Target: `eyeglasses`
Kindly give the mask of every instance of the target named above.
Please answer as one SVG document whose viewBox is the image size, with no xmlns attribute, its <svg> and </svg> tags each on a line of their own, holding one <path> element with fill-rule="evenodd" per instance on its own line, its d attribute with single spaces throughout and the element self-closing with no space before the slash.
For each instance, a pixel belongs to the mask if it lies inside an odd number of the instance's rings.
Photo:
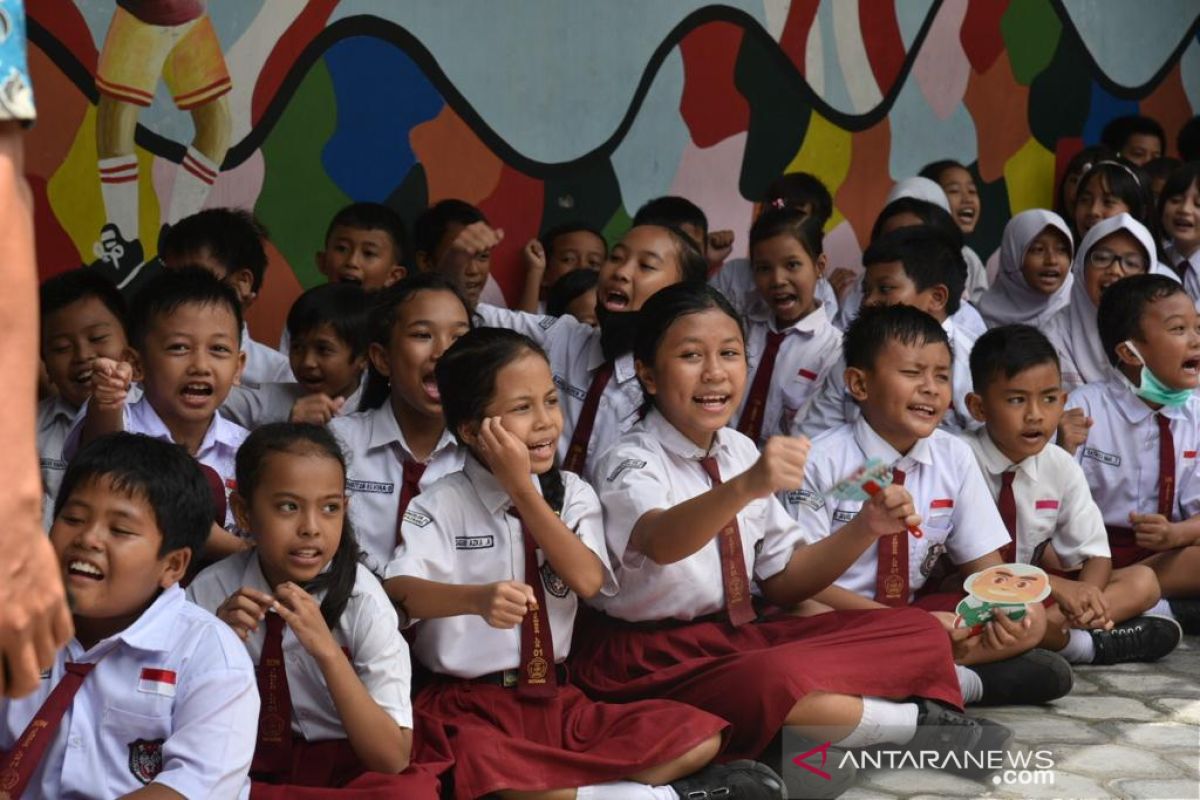
<svg viewBox="0 0 1200 800">
<path fill-rule="evenodd" d="M 1127 275 L 1144 273 L 1146 269 L 1146 260 L 1140 255 L 1133 253 L 1120 256 L 1108 249 L 1095 249 L 1088 254 L 1088 265 L 1098 270 L 1106 271 L 1119 264 L 1122 273 Z"/>
</svg>

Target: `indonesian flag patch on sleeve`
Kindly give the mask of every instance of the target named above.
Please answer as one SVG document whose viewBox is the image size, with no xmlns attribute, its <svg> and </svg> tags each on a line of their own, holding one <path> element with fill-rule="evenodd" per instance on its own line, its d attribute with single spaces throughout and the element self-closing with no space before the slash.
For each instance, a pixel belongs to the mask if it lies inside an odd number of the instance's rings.
<svg viewBox="0 0 1200 800">
<path fill-rule="evenodd" d="M 146 667 L 142 669 L 138 685 L 138 690 L 145 693 L 156 694 L 174 698 L 176 690 L 176 673 L 170 670 Z"/>
</svg>

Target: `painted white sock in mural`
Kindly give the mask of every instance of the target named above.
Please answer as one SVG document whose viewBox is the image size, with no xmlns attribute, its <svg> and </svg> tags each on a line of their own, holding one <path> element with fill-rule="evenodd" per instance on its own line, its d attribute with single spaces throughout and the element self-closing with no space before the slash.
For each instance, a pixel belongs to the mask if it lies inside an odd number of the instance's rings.
<svg viewBox="0 0 1200 800">
<path fill-rule="evenodd" d="M 166 220 L 167 224 L 173 225 L 181 219 L 197 212 L 201 209 L 219 172 L 219 165 L 215 164 L 202 153 L 193 147 L 189 146 L 184 158 L 179 166 L 172 191 L 168 214 Z"/>
<path fill-rule="evenodd" d="M 138 238 L 138 163 L 136 155 L 131 155 L 102 159 L 98 161 L 102 195 L 107 221 L 117 227 L 123 240 L 130 241 Z"/>
</svg>

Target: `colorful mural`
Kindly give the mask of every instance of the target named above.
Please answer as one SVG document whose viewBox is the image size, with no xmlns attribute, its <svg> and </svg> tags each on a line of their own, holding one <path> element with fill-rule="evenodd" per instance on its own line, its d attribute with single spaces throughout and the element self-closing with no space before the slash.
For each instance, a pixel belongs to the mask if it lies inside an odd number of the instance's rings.
<svg viewBox="0 0 1200 800">
<path fill-rule="evenodd" d="M 1115 116 L 1138 111 L 1157 117 L 1171 134 L 1200 107 L 1200 8 L 1193 1 L 1075 0 L 744 0 L 713 6 L 694 1 L 594 3 L 528 0 L 481 5 L 471 0 L 395 4 L 384 0 L 248 0 L 209 3 L 204 40 L 210 59 L 223 57 L 230 82 L 211 92 L 222 71 L 186 63 L 161 44 L 135 52 L 144 65 L 121 128 L 96 88 L 115 75 L 105 44 L 121 13 L 110 0 L 41 0 L 29 4 L 30 59 L 40 117 L 28 144 L 28 170 L 36 198 L 39 259 L 44 277 L 103 254 L 102 229 L 113 221 L 113 200 L 102 192 L 102 156 L 127 155 L 119 174 L 138 188 L 118 204 L 149 259 L 162 224 L 193 204 L 251 207 L 271 230 L 273 267 L 251 323 L 269 341 L 297 291 L 320 280 L 313 259 L 331 213 L 350 200 L 385 201 L 410 221 L 429 202 L 456 196 L 477 204 L 507 236 L 493 260 L 495 277 L 511 299 L 520 288 L 518 250 L 543 227 L 571 218 L 584 218 L 616 237 L 643 201 L 666 192 L 686 195 L 707 210 L 713 228 L 733 228 L 743 244 L 756 201 L 770 180 L 785 171 L 810 170 L 825 181 L 836 198 L 827 244 L 834 265 L 855 263 L 890 184 L 938 158 L 955 158 L 969 165 L 982 192 L 983 216 L 971 243 L 986 256 L 1011 213 L 1050 203 L 1055 169 Z"/>
</svg>

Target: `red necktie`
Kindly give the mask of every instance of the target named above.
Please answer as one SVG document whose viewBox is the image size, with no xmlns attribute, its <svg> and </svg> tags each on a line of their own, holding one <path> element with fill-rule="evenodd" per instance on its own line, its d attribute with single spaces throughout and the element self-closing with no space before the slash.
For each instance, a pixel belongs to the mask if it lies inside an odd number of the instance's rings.
<svg viewBox="0 0 1200 800">
<path fill-rule="evenodd" d="M 786 332 L 767 331 L 765 346 L 748 395 L 745 408 L 740 419 L 737 429 L 757 443 L 760 438 L 767 399 L 775 364 L 780 347 L 786 336 Z"/>
<path fill-rule="evenodd" d="M 557 679 L 552 636 L 541 575 L 537 560 L 537 545 L 516 509 L 509 509 L 508 513 L 520 521 L 525 560 L 525 580 L 534 590 L 537 608 L 526 613 L 521 623 L 521 650 L 517 694 L 527 697 L 549 698 L 557 695 Z"/>
<path fill-rule="evenodd" d="M 256 671 L 261 704 L 257 742 L 251 772 L 268 774 L 289 773 L 291 766 L 292 732 L 291 728 L 292 710 L 282 646 L 282 636 L 285 623 L 278 613 L 268 612 L 265 619 L 265 637 L 259 665 Z"/>
<path fill-rule="evenodd" d="M 1173 438 L 1170 427 L 1170 419 L 1160 413 L 1155 415 L 1160 437 L 1159 449 L 1158 512 L 1169 521 L 1172 516 L 1175 492 L 1175 470 L 1176 462 Z"/>
<path fill-rule="evenodd" d="M 1001 558 L 1008 563 L 1014 563 L 1017 532 L 1017 512 L 1013 484 L 1015 476 L 1015 471 L 1007 471 L 1001 474 L 1001 487 L 997 501 L 999 512 L 1010 537 L 1010 543 L 1001 549 Z"/>
<path fill-rule="evenodd" d="M 226 519 L 227 507 L 227 501 L 224 482 L 214 469 L 201 463 L 200 468 L 208 483 L 212 496 L 214 511 L 214 520 L 218 527 L 224 527 Z"/>
<path fill-rule="evenodd" d="M 877 568 L 875 601 L 894 607 L 907 606 L 909 599 L 908 531 L 902 529 L 896 533 L 881 537 L 878 541 Z M 906 472 L 893 467 L 893 484 L 903 486 L 906 478 Z"/>
<path fill-rule="evenodd" d="M 20 798 L 38 766 L 61 721 L 63 716 L 86 677 L 96 665 L 92 663 L 66 662 L 64 676 L 55 687 L 15 742 L 13 747 L 0 761 L 0 797 Z"/>
<path fill-rule="evenodd" d="M 721 530 L 717 537 L 720 560 L 726 612 L 731 624 L 736 627 L 753 621 L 757 616 L 750 599 L 750 589 L 739 526 L 735 515 Z M 719 486 L 722 482 L 716 457 L 706 456 L 700 460 L 700 464 L 710 479 L 713 486 Z"/>
<path fill-rule="evenodd" d="M 600 399 L 606 386 L 613 375 L 613 362 L 607 360 L 597 369 L 589 388 L 571 439 L 567 454 L 562 468 L 577 474 L 582 474 L 587 459 L 589 443 Z"/>
<path fill-rule="evenodd" d="M 426 464 L 406 459 L 402 459 L 402 476 L 401 489 L 396 522 L 396 530 L 395 543 L 398 547 L 402 542 L 401 529 L 404 515 L 409 504 L 413 498 L 420 494 L 420 481 L 427 467 Z"/>
</svg>

